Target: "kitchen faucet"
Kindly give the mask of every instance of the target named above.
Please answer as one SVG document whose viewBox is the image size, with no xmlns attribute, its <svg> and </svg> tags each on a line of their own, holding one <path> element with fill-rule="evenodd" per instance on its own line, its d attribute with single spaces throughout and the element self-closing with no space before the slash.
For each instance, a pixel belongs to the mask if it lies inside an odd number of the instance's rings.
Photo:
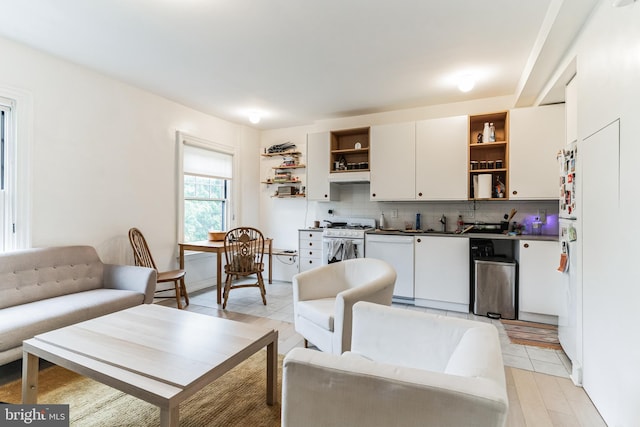
<svg viewBox="0 0 640 427">
<path fill-rule="evenodd" d="M 442 231 L 445 232 L 446 232 L 446 226 L 447 220 L 444 214 L 443 214 L 440 219 L 440 223 L 442 224 Z"/>
</svg>

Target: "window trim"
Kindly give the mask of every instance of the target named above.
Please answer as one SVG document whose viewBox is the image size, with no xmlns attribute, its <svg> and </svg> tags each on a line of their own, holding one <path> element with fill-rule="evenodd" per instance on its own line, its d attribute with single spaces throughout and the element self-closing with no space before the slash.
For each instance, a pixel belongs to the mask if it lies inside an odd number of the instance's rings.
<svg viewBox="0 0 640 427">
<path fill-rule="evenodd" d="M 232 156 L 231 193 L 229 198 L 228 215 L 228 228 L 233 228 L 236 224 L 238 201 L 239 203 L 239 187 L 237 178 L 238 174 L 238 151 L 236 147 L 218 143 L 191 135 L 181 131 L 176 131 L 177 161 L 177 204 L 177 241 L 182 243 L 184 234 L 184 169 L 183 165 L 184 157 L 184 145 L 190 145 L 195 147 L 224 153 Z"/>
<path fill-rule="evenodd" d="M 12 169 L 9 173 L 7 183 L 14 193 L 10 201 L 11 205 L 10 213 L 13 217 L 13 224 L 15 224 L 15 231 L 10 236 L 7 242 L 7 250 L 13 250 L 30 248 L 32 244 L 32 193 L 31 164 L 33 141 L 33 97 L 30 92 L 12 87 L 0 85 L 0 101 L 11 107 L 10 127 L 9 131 L 13 133 L 11 150 L 8 154 L 8 160 Z"/>
</svg>

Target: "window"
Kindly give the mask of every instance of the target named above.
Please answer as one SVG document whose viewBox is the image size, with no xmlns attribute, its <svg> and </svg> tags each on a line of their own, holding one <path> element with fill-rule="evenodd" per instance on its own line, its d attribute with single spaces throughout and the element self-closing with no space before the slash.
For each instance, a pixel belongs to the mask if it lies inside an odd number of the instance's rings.
<svg viewBox="0 0 640 427">
<path fill-rule="evenodd" d="M 13 216 L 13 199 L 16 193 L 12 190 L 10 172 L 13 168 L 10 159 L 12 136 L 10 131 L 11 127 L 11 105 L 0 98 L 0 252 L 6 251 L 13 248 L 14 223 Z"/>
<path fill-rule="evenodd" d="M 209 231 L 216 230 L 223 231 L 229 229 L 231 197 L 233 162 L 233 154 L 210 144 L 196 143 L 183 135 L 182 158 L 182 197 L 183 201 L 182 218 L 182 239 L 186 242 L 207 240 Z"/>
<path fill-rule="evenodd" d="M 213 230 L 219 230 L 221 231 L 226 229 L 226 212 L 228 188 L 230 180 L 203 176 L 193 175 L 185 173 L 184 180 L 184 239 L 188 242 L 204 240 L 208 239 L 208 231 Z"/>
</svg>

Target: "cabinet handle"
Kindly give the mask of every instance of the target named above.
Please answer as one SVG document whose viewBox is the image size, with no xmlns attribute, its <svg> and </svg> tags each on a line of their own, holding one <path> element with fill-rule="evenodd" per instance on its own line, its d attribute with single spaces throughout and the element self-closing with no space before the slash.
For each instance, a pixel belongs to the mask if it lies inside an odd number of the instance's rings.
<svg viewBox="0 0 640 427">
<path fill-rule="evenodd" d="M 422 194 L 424 193 L 420 192 L 419 191 L 418 196 L 422 197 L 424 195 Z"/>
<path fill-rule="evenodd" d="M 312 264 L 313 262 L 313 260 L 311 260 L 310 259 L 309 264 Z"/>
<path fill-rule="evenodd" d="M 309 246 L 313 246 L 313 243 L 311 242 L 309 242 Z"/>
<path fill-rule="evenodd" d="M 515 190 L 513 191 L 512 192 L 513 195 L 517 195 L 519 193 Z"/>
<path fill-rule="evenodd" d="M 529 248 L 529 244 L 527 243 L 526 242 L 523 246 L 525 247 L 523 248 Z"/>
<path fill-rule="evenodd" d="M 420 243 L 421 241 L 420 237 L 419 239 L 418 237 L 417 242 Z"/>
<path fill-rule="evenodd" d="M 313 255 L 313 252 L 311 251 L 309 251 L 309 255 Z"/>
<path fill-rule="evenodd" d="M 312 238 L 313 236 L 312 232 L 311 234 L 310 232 L 309 237 Z"/>
<path fill-rule="evenodd" d="M 328 195 L 326 194 L 324 194 L 324 198 L 328 198 Z"/>
<path fill-rule="evenodd" d="M 372 197 L 376 197 L 376 193 L 374 193 L 373 192 Z"/>
</svg>

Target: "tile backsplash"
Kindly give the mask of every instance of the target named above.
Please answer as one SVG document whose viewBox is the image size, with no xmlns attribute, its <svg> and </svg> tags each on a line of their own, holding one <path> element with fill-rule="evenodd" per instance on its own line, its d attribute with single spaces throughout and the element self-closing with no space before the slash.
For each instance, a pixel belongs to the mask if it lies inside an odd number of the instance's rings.
<svg viewBox="0 0 640 427">
<path fill-rule="evenodd" d="M 455 231 L 458 215 L 462 215 L 464 223 L 471 223 L 477 221 L 489 223 L 497 223 L 504 219 L 504 215 L 509 213 L 511 209 L 517 209 L 516 213 L 512 220 L 525 226 L 524 234 L 532 234 L 532 223 L 541 212 L 546 213 L 546 220 L 542 225 L 542 234 L 549 235 L 558 235 L 558 201 L 551 200 L 537 201 L 463 201 L 441 202 L 373 202 L 369 200 L 369 184 L 345 184 L 340 186 L 340 200 L 333 202 L 317 202 L 315 208 L 315 218 L 312 213 L 308 217 L 311 226 L 314 220 L 329 220 L 333 217 L 359 217 L 379 219 L 381 212 L 385 217 L 385 227 L 404 229 L 408 225 L 415 227 L 416 214 L 421 213 L 421 229 L 442 230 L 440 219 L 443 213 L 447 220 L 447 231 Z M 329 209 L 333 211 L 333 215 L 328 214 Z"/>
</svg>

